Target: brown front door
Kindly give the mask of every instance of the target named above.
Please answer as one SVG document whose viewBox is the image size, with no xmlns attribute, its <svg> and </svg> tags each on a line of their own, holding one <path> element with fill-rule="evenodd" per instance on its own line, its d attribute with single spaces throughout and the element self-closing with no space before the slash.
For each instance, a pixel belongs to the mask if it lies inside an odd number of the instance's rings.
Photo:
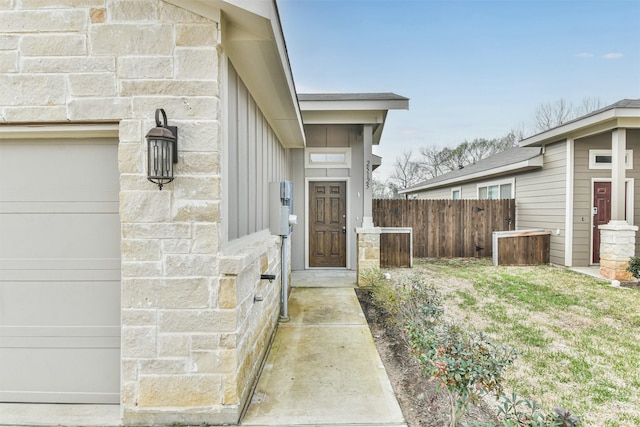
<svg viewBox="0 0 640 427">
<path fill-rule="evenodd" d="M 342 181 L 309 182 L 309 262 L 309 267 L 346 267 L 346 182 Z"/>
<path fill-rule="evenodd" d="M 600 231 L 598 227 L 600 225 L 607 224 L 611 218 L 611 182 L 594 182 L 593 207 L 593 246 L 592 263 L 600 263 Z"/>
</svg>

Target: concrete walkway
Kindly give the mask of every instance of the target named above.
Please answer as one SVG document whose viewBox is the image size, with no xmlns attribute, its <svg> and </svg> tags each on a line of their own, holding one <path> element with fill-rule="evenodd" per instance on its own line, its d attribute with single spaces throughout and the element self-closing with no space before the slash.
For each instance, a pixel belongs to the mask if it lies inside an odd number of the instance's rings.
<svg viewBox="0 0 640 427">
<path fill-rule="evenodd" d="M 241 424 L 247 426 L 280 426 L 285 427 L 316 426 L 374 426 L 407 427 L 354 291 L 355 273 L 350 271 L 310 270 L 292 273 L 292 292 L 289 307 L 290 322 L 279 324 L 274 341 L 252 400 Z M 38 405 L 0 403 L 0 426 L 120 426 L 120 407 L 116 405 Z"/>
<path fill-rule="evenodd" d="M 292 277 L 292 291 L 289 307 L 290 322 L 279 324 L 274 341 L 253 397 L 242 423 L 246 426 L 406 426 L 405 422 L 353 288 L 355 279 L 350 272 L 317 271 L 297 272 Z M 307 287 L 311 284 L 326 284 L 333 287 Z"/>
</svg>

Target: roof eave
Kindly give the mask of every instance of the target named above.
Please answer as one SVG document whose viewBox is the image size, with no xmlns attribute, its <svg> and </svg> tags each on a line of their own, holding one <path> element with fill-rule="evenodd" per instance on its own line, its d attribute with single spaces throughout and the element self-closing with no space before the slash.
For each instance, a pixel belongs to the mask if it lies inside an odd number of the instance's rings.
<svg viewBox="0 0 640 427">
<path fill-rule="evenodd" d="M 624 121 L 625 127 L 630 125 L 625 119 L 632 118 L 640 118 L 640 110 L 637 108 L 631 108 L 617 107 L 567 123 L 521 140 L 519 144 L 522 147 L 539 146 L 565 139 L 588 134 L 591 127 L 599 132 L 620 127 L 620 122 Z M 640 120 L 637 126 L 640 127 Z"/>
<path fill-rule="evenodd" d="M 231 61 L 283 146 L 290 148 L 305 147 L 305 137 L 300 109 L 279 16 L 275 1 L 231 0 L 167 0 L 168 2 L 221 23 L 221 43 Z"/>
<path fill-rule="evenodd" d="M 530 159 L 523 161 L 469 174 L 430 184 L 427 184 L 406 189 L 398 191 L 401 194 L 409 194 L 421 191 L 432 190 L 457 184 L 475 181 L 515 172 L 524 172 L 529 170 L 541 168 L 543 165 L 543 155 L 539 155 Z"/>
</svg>

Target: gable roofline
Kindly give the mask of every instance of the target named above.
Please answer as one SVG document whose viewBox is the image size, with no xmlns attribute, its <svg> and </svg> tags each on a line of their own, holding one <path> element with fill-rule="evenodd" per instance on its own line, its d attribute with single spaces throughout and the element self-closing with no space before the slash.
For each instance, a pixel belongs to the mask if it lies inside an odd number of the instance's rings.
<svg viewBox="0 0 640 427">
<path fill-rule="evenodd" d="M 172 4 L 220 23 L 219 40 L 232 63 L 282 144 L 288 148 L 298 148 L 306 146 L 302 120 L 278 9 L 275 0 L 258 1 L 252 0 L 164 0 Z"/>
<path fill-rule="evenodd" d="M 502 175 L 522 172 L 533 169 L 539 168 L 543 166 L 543 155 L 538 147 L 532 147 L 526 148 L 514 147 L 481 160 L 474 164 L 466 166 L 462 169 L 454 170 L 398 192 L 400 194 L 409 194 L 421 191 L 430 190 L 495 177 Z"/>
<path fill-rule="evenodd" d="M 409 99 L 393 93 L 317 93 L 313 94 L 299 94 L 298 97 L 304 124 L 373 124 L 373 145 L 379 145 L 388 110 L 409 110 Z"/>
<path fill-rule="evenodd" d="M 640 99 L 624 99 L 615 103 L 582 116 L 563 124 L 529 137 L 523 139 L 519 143 L 521 147 L 539 146 L 554 142 L 568 138 L 575 138 L 602 132 L 619 127 L 640 127 Z"/>
</svg>

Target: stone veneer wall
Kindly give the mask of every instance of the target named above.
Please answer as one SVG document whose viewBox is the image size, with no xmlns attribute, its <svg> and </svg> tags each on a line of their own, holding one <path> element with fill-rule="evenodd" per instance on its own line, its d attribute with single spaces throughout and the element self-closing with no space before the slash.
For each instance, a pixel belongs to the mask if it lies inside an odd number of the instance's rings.
<svg viewBox="0 0 640 427">
<path fill-rule="evenodd" d="M 219 63 L 221 56 L 218 23 L 158 0 L 0 0 L 0 78 L 3 93 L 0 99 L 0 122 L 14 124 L 29 122 L 89 123 L 99 121 L 119 122 L 119 146 L 122 289 L 121 405 L 124 425 L 224 423 L 236 423 L 277 320 L 279 288 L 259 280 L 260 273 L 277 273 L 279 268 L 279 240 L 263 232 L 237 252 L 229 248 L 221 254 L 221 112 Z M 179 162 L 176 166 L 176 180 L 161 190 L 146 180 L 144 134 L 153 126 L 155 108 L 165 108 L 170 124 L 179 126 Z M 254 302 L 254 295 L 263 296 L 263 302 Z"/>
<path fill-rule="evenodd" d="M 369 271 L 373 269 L 376 270 L 380 268 L 380 242 L 381 228 L 377 227 L 364 227 L 356 229 L 357 237 L 357 250 L 358 254 L 357 263 L 357 283 L 361 286 L 361 278 Z"/>
</svg>

